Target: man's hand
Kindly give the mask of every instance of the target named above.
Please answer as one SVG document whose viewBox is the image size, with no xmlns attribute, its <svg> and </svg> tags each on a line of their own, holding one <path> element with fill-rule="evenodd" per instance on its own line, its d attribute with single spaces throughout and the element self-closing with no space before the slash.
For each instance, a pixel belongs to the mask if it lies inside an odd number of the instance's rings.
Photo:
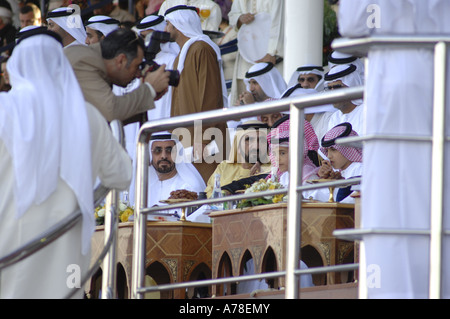
<svg viewBox="0 0 450 319">
<path fill-rule="evenodd" d="M 257 61 L 254 62 L 259 63 L 263 63 L 261 62 L 272 63 L 274 66 L 276 63 L 276 57 L 269 54 L 266 54 L 263 58 Z"/>
<path fill-rule="evenodd" d="M 322 165 L 317 173 L 320 178 L 325 179 L 341 179 L 343 178 L 340 172 L 338 171 L 334 171 L 330 162 L 328 161 L 324 161 L 323 160 Z"/>
<path fill-rule="evenodd" d="M 157 94 L 159 98 L 164 94 L 167 89 L 169 85 L 169 80 L 170 72 L 165 70 L 166 64 L 162 64 L 157 70 L 151 72 L 147 72 L 145 76 L 144 81 L 148 83 L 153 87 Z"/>
<path fill-rule="evenodd" d="M 238 18 L 238 22 L 237 25 L 239 29 L 243 24 L 248 24 L 254 21 L 255 17 L 255 15 L 250 13 L 245 13 L 247 14 L 243 14 Z"/>
<path fill-rule="evenodd" d="M 329 161 L 322 161 L 322 165 L 317 173 L 320 178 L 327 179 L 330 177 L 331 173 L 333 170 L 331 165 Z"/>
<path fill-rule="evenodd" d="M 242 105 L 251 104 L 255 103 L 255 99 L 253 95 L 249 92 L 245 91 L 239 95 L 238 102 L 239 102 L 238 105 Z"/>
<path fill-rule="evenodd" d="M 261 171 L 261 164 L 258 162 L 254 164 L 250 170 L 250 175 L 255 175 L 260 173 Z"/>
</svg>

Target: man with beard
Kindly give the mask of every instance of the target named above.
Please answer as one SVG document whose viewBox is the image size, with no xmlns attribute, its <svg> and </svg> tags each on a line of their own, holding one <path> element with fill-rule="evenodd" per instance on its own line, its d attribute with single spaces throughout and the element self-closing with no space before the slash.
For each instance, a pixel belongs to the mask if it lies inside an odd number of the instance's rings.
<svg viewBox="0 0 450 319">
<path fill-rule="evenodd" d="M 279 99 L 286 90 L 287 86 L 280 72 L 275 68 L 273 64 L 267 63 L 258 63 L 249 68 L 249 69 L 245 76 L 244 82 L 246 86 L 246 91 L 242 92 L 235 104 L 235 106 L 244 105 L 275 100 Z M 242 118 L 240 122 L 242 123 L 252 119 L 256 119 L 265 123 L 270 127 L 283 116 L 279 111 L 271 114 L 265 114 L 250 118 Z"/>
<path fill-rule="evenodd" d="M 232 146 L 230 152 L 229 159 L 221 162 L 209 179 L 205 191 L 208 197 L 211 196 L 214 186 L 215 175 L 220 173 L 220 181 L 222 186 L 227 185 L 235 181 L 262 173 L 267 174 L 270 172 L 270 160 L 267 153 L 267 133 L 269 128 L 267 124 L 259 121 L 247 121 L 237 127 Z"/>
<path fill-rule="evenodd" d="M 190 191 L 198 193 L 204 191 L 206 186 L 201 176 L 195 167 L 190 163 L 184 160 L 184 149 L 176 136 L 168 132 L 161 132 L 152 134 L 149 145 L 150 151 L 150 163 L 148 181 L 149 179 L 148 198 L 148 207 L 165 205 L 159 201 L 168 199 L 172 191 L 184 189 Z M 174 214 L 176 211 L 165 211 L 163 213 Z"/>
</svg>

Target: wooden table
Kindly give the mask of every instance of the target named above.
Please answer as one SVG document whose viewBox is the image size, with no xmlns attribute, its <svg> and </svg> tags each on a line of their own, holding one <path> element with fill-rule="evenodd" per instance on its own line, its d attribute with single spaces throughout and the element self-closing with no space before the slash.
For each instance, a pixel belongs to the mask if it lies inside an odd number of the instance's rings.
<svg viewBox="0 0 450 319">
<path fill-rule="evenodd" d="M 243 268 L 245 263 L 249 258 L 253 258 L 256 273 L 285 270 L 286 256 L 286 235 L 287 203 L 264 205 L 249 208 L 215 212 L 209 215 L 213 219 L 212 268 L 212 278 L 220 278 L 228 276 L 237 276 L 243 274 Z M 310 267 L 341 264 L 353 262 L 354 243 L 337 239 L 332 234 L 335 229 L 354 228 L 354 204 L 312 202 L 302 204 L 301 259 Z M 347 282 L 348 271 L 344 274 L 332 273 L 313 275 L 315 285 L 335 284 Z M 235 285 L 220 286 L 213 287 L 213 294 L 222 295 L 225 291 L 233 293 L 236 289 Z M 277 288 L 284 285 L 284 277 L 268 282 L 272 287 Z"/>
<path fill-rule="evenodd" d="M 169 222 L 165 221 L 157 222 L 147 222 L 146 254 L 146 274 L 150 276 L 146 278 L 147 281 L 159 284 L 190 281 L 206 278 L 211 278 L 212 242 L 212 228 L 211 224 L 189 222 Z M 133 222 L 119 223 L 118 236 L 117 263 L 118 264 L 117 281 L 119 298 L 129 298 L 131 291 L 132 253 L 133 243 Z M 97 226 L 92 241 L 92 261 L 96 260 L 104 246 L 104 226 Z M 101 270 L 92 279 L 87 290 L 90 291 L 91 298 L 97 298 L 101 287 Z M 150 297 L 185 299 L 186 293 L 183 289 L 152 294 Z M 193 288 L 189 293 L 193 294 Z"/>
</svg>

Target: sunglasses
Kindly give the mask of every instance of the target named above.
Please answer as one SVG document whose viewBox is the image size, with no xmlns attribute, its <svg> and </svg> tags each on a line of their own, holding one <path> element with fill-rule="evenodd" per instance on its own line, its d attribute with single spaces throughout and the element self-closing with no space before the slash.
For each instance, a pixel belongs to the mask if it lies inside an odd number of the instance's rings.
<svg viewBox="0 0 450 319">
<path fill-rule="evenodd" d="M 302 83 L 306 81 L 310 83 L 314 83 L 314 82 L 318 81 L 318 79 L 314 77 L 309 77 L 305 78 L 299 78 L 298 81 L 300 83 Z"/>
<path fill-rule="evenodd" d="M 337 84 L 338 85 L 330 86 L 325 87 L 325 90 L 328 91 L 336 89 L 338 89 L 346 87 L 345 85 Z"/>
</svg>

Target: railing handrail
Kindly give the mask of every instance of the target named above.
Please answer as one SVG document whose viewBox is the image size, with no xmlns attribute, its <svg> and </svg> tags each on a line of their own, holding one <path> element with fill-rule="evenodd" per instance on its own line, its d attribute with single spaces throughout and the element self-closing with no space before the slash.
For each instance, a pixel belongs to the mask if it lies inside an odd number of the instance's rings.
<svg viewBox="0 0 450 319">
<path fill-rule="evenodd" d="M 166 131 L 181 127 L 193 126 L 195 121 L 202 121 L 202 124 L 211 124 L 231 120 L 250 117 L 258 115 L 280 112 L 287 112 L 292 104 L 301 109 L 329 104 L 335 102 L 339 102 L 361 98 L 364 93 L 364 86 L 359 87 L 347 88 L 326 92 L 322 92 L 294 97 L 286 98 L 278 100 L 256 103 L 249 105 L 237 106 L 221 109 L 178 116 L 155 120 L 151 120 L 144 123 L 139 130 L 138 143 L 143 141 L 147 137 L 153 133 L 161 131 Z"/>
<path fill-rule="evenodd" d="M 147 208 L 148 172 L 147 167 L 149 159 L 148 148 L 148 141 L 151 134 L 158 131 L 163 131 L 192 126 L 201 121 L 202 125 L 209 124 L 250 117 L 257 115 L 287 111 L 291 110 L 291 121 L 290 134 L 293 140 L 298 141 L 298 144 L 303 144 L 303 110 L 307 108 L 362 98 L 364 94 L 364 88 L 362 87 L 348 88 L 321 93 L 307 95 L 267 102 L 264 102 L 218 110 L 190 114 L 147 122 L 142 125 L 138 134 L 136 156 L 137 161 L 136 168 L 136 206 L 134 224 L 132 276 L 131 298 L 143 298 L 140 288 L 144 285 L 145 253 L 146 216 L 144 212 Z M 297 217 L 301 215 L 301 206 L 296 198 L 299 191 L 298 186 L 299 177 L 301 173 L 302 157 L 297 156 L 302 150 L 294 143 L 292 151 L 290 149 L 290 161 L 293 165 L 290 177 L 288 218 L 295 221 L 289 225 L 287 238 L 293 235 L 298 236 L 296 227 L 300 225 Z M 286 282 L 291 281 L 290 275 L 295 278 L 297 266 L 289 267 L 299 254 L 298 248 L 292 246 L 288 248 L 286 270 Z M 294 296 L 296 288 L 294 279 L 288 287 L 294 287 Z M 288 288 L 285 296 L 290 298 L 292 294 Z M 212 201 L 217 202 L 231 200 L 226 198 Z M 316 185 L 311 185 L 310 189 L 321 188 Z M 236 197 L 244 197 L 243 194 Z"/>
<path fill-rule="evenodd" d="M 236 276 L 237 277 L 227 277 L 221 278 L 200 280 L 194 281 L 173 283 L 155 286 L 149 286 L 138 289 L 138 292 L 142 294 L 151 292 L 199 287 L 230 283 L 242 282 L 260 279 L 269 279 L 281 277 L 286 275 L 286 271 L 277 271 L 273 272 L 269 272 L 257 274 Z M 306 269 L 298 269 L 294 271 L 296 275 L 316 274 L 332 272 L 337 272 L 355 270 L 359 268 L 359 263 L 353 263 L 349 264 L 345 264 L 329 266 L 313 267 Z"/>
<path fill-rule="evenodd" d="M 198 200 L 186 202 L 175 203 L 163 206 L 150 207 L 142 210 L 140 214 L 150 214 L 153 212 L 164 210 L 170 210 L 178 208 L 182 208 L 212 204 L 249 199 L 267 196 L 273 196 L 281 194 L 288 194 L 288 189 L 286 188 L 274 190 L 264 191 L 244 194 L 232 195 L 219 198 L 214 198 Z M 305 185 L 297 186 L 297 190 L 298 192 L 331 187 L 341 187 L 353 185 L 357 185 L 361 183 L 362 179 L 360 176 L 355 178 L 338 180 L 330 182 L 323 182 L 309 185 Z"/>
<path fill-rule="evenodd" d="M 363 56 L 367 56 L 369 49 L 376 47 L 385 48 L 389 47 L 416 48 L 426 48 L 433 49 L 438 42 L 450 43 L 450 36 L 439 34 L 417 35 L 411 35 L 405 34 L 403 35 L 373 35 L 369 37 L 359 38 L 338 38 L 333 40 L 332 47 L 335 50 L 340 52 L 363 57 Z"/>
</svg>

